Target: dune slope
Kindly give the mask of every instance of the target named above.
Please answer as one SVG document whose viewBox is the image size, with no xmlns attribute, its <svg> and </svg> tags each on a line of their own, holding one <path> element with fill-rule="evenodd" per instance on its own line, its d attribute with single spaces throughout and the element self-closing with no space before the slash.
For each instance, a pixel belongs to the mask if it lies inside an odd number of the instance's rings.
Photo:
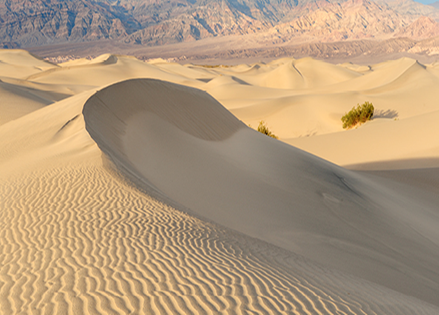
<svg viewBox="0 0 439 315">
<path fill-rule="evenodd" d="M 394 191 L 304 152 L 262 135 L 248 128 L 225 110 L 219 103 L 201 91 L 155 80 L 140 79 L 122 82 L 99 91 L 86 102 L 83 110 L 87 130 L 100 147 L 129 177 L 148 192 L 181 209 L 306 257 L 316 262 L 357 275 L 364 279 L 435 304 L 439 288 L 438 255 L 439 235 L 436 228 L 439 218 L 432 205 L 418 200 L 406 200 L 403 191 Z"/>
</svg>

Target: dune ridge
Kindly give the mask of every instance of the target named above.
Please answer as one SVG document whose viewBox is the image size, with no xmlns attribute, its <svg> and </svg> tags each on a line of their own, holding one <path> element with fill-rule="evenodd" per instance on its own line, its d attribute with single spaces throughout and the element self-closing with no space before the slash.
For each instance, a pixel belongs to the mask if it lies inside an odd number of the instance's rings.
<svg viewBox="0 0 439 315">
<path fill-rule="evenodd" d="M 140 181 L 148 191 L 153 191 L 170 203 L 202 218 L 215 222 L 333 267 L 341 266 L 355 274 L 362 270 L 366 279 L 415 296 L 417 290 L 431 290 L 429 301 L 434 304 L 436 288 L 434 282 L 419 280 L 438 276 L 434 267 L 438 258 L 431 249 L 439 244 L 435 239 L 439 236 L 434 226 L 423 226 L 422 236 L 418 236 L 420 226 L 410 230 L 402 230 L 408 219 L 400 215 L 403 192 L 381 194 L 384 189 L 379 183 L 366 181 L 362 177 L 255 132 L 243 125 L 221 140 L 203 137 L 178 126 L 197 124 L 200 132 L 220 132 L 236 119 L 224 110 L 223 126 L 197 123 L 211 121 L 206 113 L 222 106 L 211 98 L 201 97 L 188 88 L 148 79 L 141 79 L 114 84 L 98 92 L 85 103 L 83 112 L 87 129 L 92 137 L 104 151 L 127 175 Z M 151 109 L 158 106 L 166 113 L 174 106 L 186 107 L 188 103 L 203 105 L 206 112 L 193 110 L 166 119 Z M 414 244 L 426 260 L 422 272 L 412 252 Z M 123 90 L 127 92 L 128 107 L 117 96 Z M 427 205 L 417 201 L 402 208 L 409 209 L 417 204 L 421 209 Z M 164 95 L 180 95 L 184 101 L 180 103 Z M 388 259 L 400 267 L 396 269 L 386 267 Z M 386 217 L 393 217 L 393 224 L 382 224 Z M 423 237 L 431 239 L 435 245 L 425 245 Z M 419 209 L 416 214 L 421 217 L 430 216 Z M 121 108 L 131 114 L 119 115 Z M 160 95 L 159 103 L 153 95 Z M 389 247 L 393 249 L 393 253 L 388 252 Z M 413 245 L 405 246 L 401 242 Z M 174 114 L 182 109 L 175 109 Z M 357 252 L 353 257 L 351 251 Z"/>
</svg>

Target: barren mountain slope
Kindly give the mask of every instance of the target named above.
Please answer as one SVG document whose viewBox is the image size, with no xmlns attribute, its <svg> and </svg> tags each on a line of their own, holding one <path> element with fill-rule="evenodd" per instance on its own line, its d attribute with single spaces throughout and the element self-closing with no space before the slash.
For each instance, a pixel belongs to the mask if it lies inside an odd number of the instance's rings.
<svg viewBox="0 0 439 315">
<path fill-rule="evenodd" d="M 380 5 L 372 1 L 364 0 L 349 0 L 341 3 L 322 1 L 315 3 L 316 7 L 297 18 L 291 21 L 276 26 L 270 31 L 276 34 L 280 34 L 285 40 L 301 36 L 306 36 L 312 39 L 328 42 L 350 39 L 371 38 L 385 38 L 407 26 L 410 19 L 397 13 L 392 9 L 385 5 Z"/>
<path fill-rule="evenodd" d="M 420 39 L 424 39 L 439 36 L 439 23 L 432 19 L 428 17 L 422 16 L 414 22 L 393 36 L 398 37 L 406 37 Z"/>
<path fill-rule="evenodd" d="M 89 0 L 82 0 L 78 1 L 68 0 L 64 1 L 60 0 L 38 0 L 36 1 L 24 0 L 13 1 L 9 0 L 2 0 L 0 3 L 0 41 L 4 43 L 11 42 L 16 42 L 21 45 L 26 46 L 31 46 L 47 44 L 56 42 L 75 41 L 92 41 L 107 38 L 118 38 L 132 32 L 137 27 L 136 23 L 119 8 L 97 3 Z"/>
<path fill-rule="evenodd" d="M 1 0 L 0 5 L 0 43 L 5 47 L 26 47 L 68 42 L 86 42 L 108 40 L 115 40 L 120 44 L 152 46 L 184 42 L 193 42 L 201 39 L 228 36 L 236 39 L 233 48 L 241 42 L 252 42 L 255 47 L 272 47 L 277 45 L 294 44 L 312 41 L 316 42 L 330 42 L 369 38 L 381 39 L 408 36 L 415 40 L 422 39 L 436 35 L 435 21 L 439 18 L 439 10 L 431 6 L 425 6 L 409 0 L 401 2 L 376 2 L 368 0 L 326 1 L 260 0 L 256 1 L 208 0 L 173 0 L 165 2 L 157 1 L 124 0 L 120 1 L 106 0 L 97 1 L 89 0 L 74 1 L 70 0 L 40 0 L 36 1 L 26 0 L 13 1 L 9 0 Z"/>
</svg>

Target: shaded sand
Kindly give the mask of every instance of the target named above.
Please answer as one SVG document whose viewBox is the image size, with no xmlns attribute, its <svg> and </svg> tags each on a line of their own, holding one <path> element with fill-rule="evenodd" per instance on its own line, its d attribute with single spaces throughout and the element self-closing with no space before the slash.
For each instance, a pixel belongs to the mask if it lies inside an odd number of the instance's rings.
<svg viewBox="0 0 439 315">
<path fill-rule="evenodd" d="M 435 254 L 435 249 L 439 244 L 438 213 L 433 214 L 434 224 L 416 226 L 431 216 L 430 211 L 417 210 L 416 215 L 421 218 L 420 222 L 401 216 L 402 192 L 390 193 L 376 183 L 363 181 L 361 177 L 256 132 L 246 127 L 224 109 L 215 113 L 222 108 L 220 104 L 199 92 L 157 81 L 136 80 L 123 82 L 102 90 L 87 101 L 84 108 L 85 122 L 92 137 L 119 167 L 146 187 L 167 201 L 186 208 L 189 212 L 325 264 L 350 272 L 400 291 L 413 295 L 422 290 L 415 279 L 431 279 L 424 284 L 431 288 L 431 302 L 435 301 L 439 286 L 439 274 L 436 270 L 439 254 Z M 421 209 L 432 205 L 417 201 L 405 200 L 412 207 Z M 184 128 L 184 121 L 204 129 L 203 133 Z M 421 266 L 418 262 L 418 255 L 413 255 L 414 247 L 425 260 Z M 432 239 L 432 244 L 425 244 L 425 238 Z M 406 224 L 413 224 L 413 229 L 405 229 Z M 180 107 L 172 112 L 171 107 Z M 223 124 L 215 124 L 219 119 Z"/>
<path fill-rule="evenodd" d="M 353 131 L 342 131 L 334 115 L 365 94 L 348 86 L 376 71 L 347 66 L 315 65 L 337 72 L 333 78 L 320 78 L 311 58 L 300 61 L 289 59 L 267 64 L 212 68 L 165 63 L 156 60 L 150 64 L 122 56 L 105 55 L 93 61 L 83 60 L 43 69 L 38 60 L 22 51 L 15 51 L 25 64 L 42 68 L 18 79 L 9 67 L 2 68 L 2 81 L 12 85 L 18 100 L 16 113 L 0 126 L 0 314 L 312 314 L 438 314 L 439 270 L 439 220 L 436 169 L 423 175 L 415 158 L 410 170 L 401 171 L 363 172 L 350 171 L 284 143 L 264 136 L 246 126 L 264 118 L 276 133 L 282 121 L 294 118 L 298 123 L 297 132 L 306 132 L 307 118 L 312 117 L 322 126 L 309 140 L 347 135 L 376 137 L 378 128 L 391 137 L 393 128 L 421 126 L 434 132 L 426 117 L 437 105 L 430 103 L 412 108 L 402 101 L 400 121 L 382 117 Z M 436 155 L 434 141 L 419 141 L 429 133 L 421 130 L 395 151 L 407 152 L 406 159 L 420 157 L 433 162 Z M 305 78 L 301 86 L 282 89 L 266 86 L 267 74 L 279 68 L 300 72 Z M 399 154 L 381 156 L 378 151 L 360 163 L 377 162 L 392 168 Z M 405 80 L 399 87 L 374 94 L 377 100 L 407 92 L 412 80 Z M 418 74 L 436 76 L 434 65 L 420 68 L 408 59 L 394 63 L 414 68 Z M 422 96 L 427 100 L 437 92 L 426 87 Z M 400 69 L 402 74 L 380 84 L 391 84 L 407 72 Z M 293 141 L 293 134 L 285 129 L 285 141 Z M 304 101 L 299 107 L 289 104 L 291 99 Z M 354 154 L 347 164 L 356 164 L 359 155 Z M 286 113 L 303 113 L 301 118 Z M 227 111 L 228 105 L 238 119 Z"/>
</svg>

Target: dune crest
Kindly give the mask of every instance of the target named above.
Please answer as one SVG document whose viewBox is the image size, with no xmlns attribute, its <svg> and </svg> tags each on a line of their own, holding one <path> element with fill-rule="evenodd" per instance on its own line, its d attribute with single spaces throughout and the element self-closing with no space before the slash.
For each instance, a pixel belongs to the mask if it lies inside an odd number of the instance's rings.
<svg viewBox="0 0 439 315">
<path fill-rule="evenodd" d="M 180 129 L 184 132 L 201 139 L 219 141 L 227 138 L 245 126 L 232 115 L 207 93 L 178 85 L 157 80 L 134 79 L 116 84 L 102 90 L 88 100 L 84 107 L 85 118 L 93 120 L 88 124 L 91 132 L 100 127 L 112 128 L 112 124 L 99 127 L 100 117 L 92 116 L 95 112 L 104 113 L 104 109 L 108 111 L 108 115 L 113 115 L 114 119 L 125 121 L 144 113 L 153 114 Z M 107 133 L 104 129 L 103 134 Z"/>
</svg>

